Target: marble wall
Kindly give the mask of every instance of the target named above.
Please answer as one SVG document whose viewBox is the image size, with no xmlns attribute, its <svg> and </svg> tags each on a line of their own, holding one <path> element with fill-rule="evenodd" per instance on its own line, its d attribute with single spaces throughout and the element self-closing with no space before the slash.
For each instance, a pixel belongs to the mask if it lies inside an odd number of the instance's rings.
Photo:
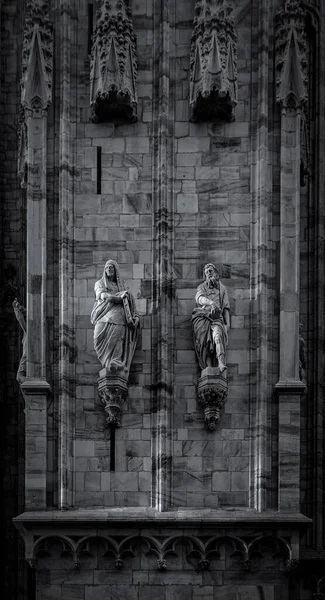
<svg viewBox="0 0 325 600">
<path fill-rule="evenodd" d="M 4 361 L 9 393 L 5 412 L 3 446 L 9 441 L 14 452 L 8 454 L 11 481 L 5 478 L 5 488 L 20 501 L 6 504 L 5 520 L 23 511 L 23 463 L 26 467 L 25 515 L 15 521 L 26 541 L 26 556 L 31 566 L 37 565 L 36 598 L 98 600 L 104 597 L 135 600 L 232 599 L 298 600 L 299 592 L 286 571 L 295 566 L 302 543 L 301 559 L 318 556 L 316 549 L 323 548 L 323 347 L 325 328 L 323 255 L 324 245 L 322 160 L 319 143 L 324 144 L 323 91 L 311 92 L 311 160 L 308 184 L 294 181 L 300 200 L 300 307 L 308 359 L 306 395 L 283 383 L 276 396 L 274 387 L 279 377 L 279 346 L 284 353 L 286 340 L 279 335 L 281 212 L 281 117 L 275 102 L 273 53 L 275 16 L 281 0 L 233 0 L 238 46 L 238 101 L 233 122 L 195 123 L 189 121 L 189 56 L 196 0 L 138 0 L 132 3 L 132 20 L 137 39 L 138 120 L 135 124 L 91 122 L 90 93 L 90 13 L 95 17 L 95 2 L 55 0 L 48 5 L 55 41 L 53 96 L 47 117 L 47 218 L 45 292 L 42 297 L 42 330 L 48 385 L 42 397 L 42 428 L 34 406 L 40 383 L 31 380 L 27 402 L 25 438 L 20 421 L 23 400 L 14 381 L 13 350 L 18 361 L 20 345 L 12 322 L 1 321 L 10 352 Z M 172 524 L 158 525 L 164 511 L 183 528 L 190 515 L 197 535 L 202 535 L 202 517 L 213 515 L 216 531 L 220 533 L 223 518 L 235 517 L 225 536 L 235 535 L 237 517 L 248 537 L 265 535 L 267 527 L 284 519 L 287 528 L 273 527 L 286 542 L 289 554 L 278 559 L 272 551 L 245 564 L 223 546 L 208 568 L 188 560 L 188 549 L 173 547 L 167 570 L 151 556 L 144 540 L 134 543 L 134 556 L 124 556 L 123 572 L 102 552 L 97 529 L 88 549 L 73 561 L 64 542 L 50 542 L 39 552 L 30 546 L 58 523 L 70 528 L 71 548 L 89 529 L 89 522 L 98 515 L 110 535 L 130 535 L 132 515 L 146 515 L 150 532 L 158 538 L 172 534 Z M 113 442 L 98 395 L 97 381 L 101 367 L 95 355 L 90 315 L 94 301 L 94 287 L 108 258 L 116 260 L 135 299 L 142 327 L 130 374 L 129 395 Z M 195 293 L 207 262 L 216 263 L 229 294 L 231 322 L 228 350 L 228 397 L 215 432 L 207 431 L 195 386 L 199 375 L 194 349 L 191 320 Z M 8 153 L 2 157 L 6 174 L 4 204 L 12 218 L 9 226 L 3 214 L 1 249 L 16 269 L 23 304 L 26 256 L 16 249 L 25 246 L 25 192 L 17 190 L 12 146 L 16 143 L 15 127 L 19 111 L 16 58 L 21 42 L 10 3 L 0 0 L 4 21 L 1 44 L 8 57 L 1 100 L 7 112 L 3 121 Z M 314 90 L 325 61 L 325 46 L 317 37 L 307 56 L 318 56 L 319 72 L 309 65 Z M 300 591 L 305 600 L 324 589 L 318 584 Z M 34 476 L 40 481 L 43 502 L 37 506 Z M 317 36 L 324 30 L 324 17 L 315 17 Z M 314 519 L 313 526 L 299 511 L 303 500 L 303 512 Z M 3 271 L 4 290 L 12 282 Z M 266 512 L 269 522 L 253 520 Z M 116 515 L 124 515 L 119 526 L 113 524 Z M 5 292 L 5 316 L 11 309 Z M 10 530 L 11 549 L 17 543 Z M 33 247 L 33 227 L 28 234 Z"/>
<path fill-rule="evenodd" d="M 251 86 L 251 24 L 250 3 L 236 7 L 234 14 L 238 39 L 238 103 L 236 107 L 236 121 L 231 123 L 188 123 L 188 88 L 189 70 L 188 57 L 191 29 L 185 2 L 177 3 L 176 16 L 178 24 L 174 64 L 175 82 L 175 247 L 176 297 L 175 324 L 175 385 L 173 421 L 175 435 L 173 447 L 174 481 L 173 505 L 195 507 L 248 506 L 249 432 L 249 325 L 250 296 L 249 263 L 251 206 L 249 154 L 250 150 Z M 203 279 L 203 265 L 212 261 L 220 270 L 220 277 L 228 290 L 230 302 L 231 328 L 229 332 L 228 359 L 228 397 L 223 414 L 215 432 L 209 434 L 204 427 L 201 409 L 197 406 L 196 387 L 198 374 L 190 320 L 196 288 Z"/>
<path fill-rule="evenodd" d="M 78 31 L 78 47 L 77 116 L 74 231 L 75 247 L 74 280 L 76 340 L 77 355 L 76 368 L 75 492 L 75 506 L 146 506 L 150 505 L 151 469 L 150 389 L 151 383 L 151 331 L 150 308 L 152 268 L 152 60 L 152 8 L 149 3 L 139 2 L 133 8 L 133 20 L 137 30 L 138 66 L 138 122 L 134 124 L 91 123 L 89 100 L 89 57 L 87 53 L 88 4 L 84 1 L 80 7 Z M 93 349 L 93 328 L 89 318 L 94 302 L 94 284 L 102 276 L 104 265 L 108 258 L 117 260 L 121 273 L 134 297 L 141 320 L 140 338 L 131 369 L 129 384 L 129 398 L 123 411 L 122 428 L 116 431 L 115 456 L 115 472 L 110 472 L 110 431 L 106 429 L 103 408 L 98 401 L 97 382 L 100 366 Z M 98 147 L 101 153 L 101 193 L 97 193 L 97 160 Z"/>
<path fill-rule="evenodd" d="M 188 120 L 189 53 L 192 24 L 187 3 L 179 2 L 171 13 L 178 27 L 171 30 L 171 91 L 173 188 L 174 278 L 175 292 L 174 315 L 174 367 L 172 419 L 173 506 L 207 507 L 248 505 L 249 431 L 249 309 L 250 179 L 250 38 L 251 18 L 248 4 L 235 11 L 238 34 L 238 104 L 236 108 L 236 123 L 194 124 Z M 152 25 L 152 8 L 139 1 L 133 8 L 133 20 L 138 40 L 138 123 L 132 124 L 90 123 L 87 35 L 88 21 L 88 4 L 82 3 L 78 18 L 78 50 L 77 117 L 75 163 L 74 233 L 75 245 L 74 279 L 76 350 L 75 506 L 98 506 L 149 505 L 151 488 L 151 346 L 152 244 L 154 126 L 152 119 L 153 86 Z M 135 298 L 141 319 L 141 335 L 132 366 L 128 402 L 122 418 L 122 428 L 116 431 L 116 473 L 109 473 L 110 433 L 104 427 L 104 416 L 97 397 L 98 362 L 93 351 L 93 331 L 89 318 L 94 299 L 94 283 L 102 274 L 103 265 L 109 257 L 118 261 L 123 275 Z M 228 358 L 229 395 L 220 424 L 213 434 L 206 431 L 201 410 L 197 405 L 196 395 L 197 369 L 192 337 L 191 318 L 196 288 L 202 279 L 202 266 L 211 260 L 221 269 L 221 278 L 229 291 L 231 306 L 231 323 Z M 101 153 L 101 194 L 98 190 L 97 172 L 98 147 Z"/>
</svg>

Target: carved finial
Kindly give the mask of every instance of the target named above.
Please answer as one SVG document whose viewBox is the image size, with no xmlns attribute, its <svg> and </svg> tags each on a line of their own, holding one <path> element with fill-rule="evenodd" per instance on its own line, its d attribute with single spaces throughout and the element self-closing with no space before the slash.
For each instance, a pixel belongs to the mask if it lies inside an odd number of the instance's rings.
<svg viewBox="0 0 325 600">
<path fill-rule="evenodd" d="M 24 109 L 29 109 L 37 112 L 48 107 L 51 102 L 52 90 L 53 50 L 53 43 L 52 26 L 48 17 L 48 3 L 43 0 L 35 0 L 27 2 L 27 11 L 24 26 L 22 58 L 21 97 L 21 102 Z"/>
<path fill-rule="evenodd" d="M 276 81 L 276 90 L 277 100 L 282 106 L 293 107 L 306 107 L 308 97 L 307 88 L 308 84 L 307 69 L 306 33 L 305 29 L 306 12 L 303 0 L 286 0 L 284 7 L 276 16 L 276 68 L 277 72 Z"/>
<path fill-rule="evenodd" d="M 24 23 L 21 74 L 21 106 L 18 125 L 18 163 L 17 167 L 22 189 L 27 187 L 28 147 L 28 133 L 26 115 L 27 113 L 36 117 L 42 116 L 44 110 L 46 110 L 51 102 L 52 96 L 53 45 L 53 37 L 52 26 L 48 17 L 48 2 L 43 0 L 28 0 L 26 7 L 26 17 Z"/>
<path fill-rule="evenodd" d="M 190 103 L 192 120 L 211 120 L 220 119 L 233 120 L 237 94 L 237 40 L 234 28 L 231 2 L 222 0 L 199 0 L 196 5 L 196 15 L 193 23 L 194 27 L 191 42 L 190 71 Z"/>
<path fill-rule="evenodd" d="M 97 22 L 93 38 L 91 61 L 91 82 L 90 99 L 93 110 L 93 121 L 100 121 L 121 119 L 133 122 L 137 120 L 136 114 L 137 106 L 136 80 L 137 74 L 136 36 L 134 35 L 129 0 L 97 0 L 98 7 L 97 14 Z"/>
</svg>

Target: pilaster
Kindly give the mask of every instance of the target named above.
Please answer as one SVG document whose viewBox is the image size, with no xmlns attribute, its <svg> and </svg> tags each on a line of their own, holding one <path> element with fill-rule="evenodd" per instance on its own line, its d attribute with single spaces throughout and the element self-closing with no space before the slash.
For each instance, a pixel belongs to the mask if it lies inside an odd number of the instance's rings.
<svg viewBox="0 0 325 600">
<path fill-rule="evenodd" d="M 76 63 L 75 59 L 76 45 L 77 10 L 75 0 L 59 0 L 60 9 L 56 25 L 58 34 L 58 59 L 60 63 L 60 121 L 59 144 L 59 221 L 60 225 L 59 234 L 60 253 L 59 259 L 59 409 L 59 506 L 61 510 L 66 509 L 73 504 L 73 439 L 75 415 L 75 338 L 74 315 L 74 288 L 73 284 L 74 262 L 74 182 L 73 184 L 75 124 L 76 90 Z"/>
<path fill-rule="evenodd" d="M 152 343 L 153 353 L 153 388 L 154 392 L 152 437 L 153 435 L 152 454 L 152 506 L 162 512 L 171 506 L 172 444 L 171 435 L 171 418 L 173 391 L 173 233 L 173 214 L 172 173 L 173 158 L 171 140 L 172 131 L 170 97 L 170 53 L 171 35 L 169 2 L 164 0 L 154 0 L 154 61 L 157 66 L 154 74 L 156 94 L 154 100 L 154 164 L 153 181 L 154 259 L 153 270 L 154 274 L 153 299 Z"/>
<path fill-rule="evenodd" d="M 52 76 L 53 46 L 52 27 L 48 18 L 48 2 L 34 0 L 28 4 L 24 27 L 21 88 L 21 104 L 20 155 L 19 171 L 23 174 L 22 179 L 23 185 L 27 187 L 27 310 L 26 318 L 27 336 L 27 377 L 38 378 L 46 378 L 46 320 L 47 220 L 46 176 L 47 166 L 47 111 L 52 95 Z"/>
<path fill-rule="evenodd" d="M 281 110 L 280 186 L 280 341 L 279 380 L 275 387 L 279 402 L 279 465 L 278 510 L 299 510 L 300 494 L 300 397 L 305 389 L 305 384 L 299 380 L 299 304 L 300 282 L 300 174 L 301 152 L 301 123 L 304 118 L 307 100 L 306 50 L 305 37 L 305 12 L 304 3 L 299 0 L 293 2 L 288 0 L 285 4 L 284 9 L 277 14 L 276 23 L 277 38 L 276 40 L 277 100 Z"/>
<path fill-rule="evenodd" d="M 251 450 L 250 455 L 251 467 L 250 496 L 252 508 L 263 512 L 267 507 L 267 490 L 270 486 L 271 465 L 270 432 L 269 428 L 270 416 L 270 397 L 268 381 L 269 346 L 268 334 L 270 270 L 269 263 L 269 226 L 271 222 L 270 210 L 271 200 L 268 131 L 269 97 L 269 49 L 273 4 L 268 0 L 256 0 L 253 4 L 253 30 L 255 34 L 256 60 L 252 77 L 257 90 L 256 97 L 252 98 L 252 105 L 254 118 L 252 122 L 252 155 L 251 178 L 252 205 L 251 216 L 251 255 L 250 260 L 251 318 L 251 363 L 252 367 L 250 391 L 251 429 Z"/>
<path fill-rule="evenodd" d="M 47 466 L 47 398 L 50 391 L 50 386 L 45 380 L 33 378 L 34 379 L 26 379 L 21 385 L 21 390 L 25 400 L 25 506 L 25 510 L 30 511 L 41 510 L 45 510 L 47 505 L 46 496 Z"/>
</svg>

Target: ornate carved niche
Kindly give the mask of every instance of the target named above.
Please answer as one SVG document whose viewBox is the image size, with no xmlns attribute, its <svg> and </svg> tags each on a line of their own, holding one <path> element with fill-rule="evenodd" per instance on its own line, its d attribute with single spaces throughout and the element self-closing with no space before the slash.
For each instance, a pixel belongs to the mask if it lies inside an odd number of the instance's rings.
<svg viewBox="0 0 325 600">
<path fill-rule="evenodd" d="M 302 144 L 306 147 L 306 141 L 307 136 L 305 130 L 308 123 L 307 115 L 308 107 L 307 103 L 308 99 L 308 75 L 307 70 L 308 64 L 307 55 L 306 32 L 306 15 L 305 2 L 302 0 L 286 0 L 284 8 L 277 13 L 276 20 L 276 98 L 281 107 L 298 108 L 302 111 Z M 304 152 L 309 150 L 305 147 Z"/>
<path fill-rule="evenodd" d="M 232 14 L 232 4 L 226 0 L 199 0 L 196 5 L 196 13 L 191 41 L 190 66 L 190 105 L 192 121 L 209 121 L 222 119 L 230 121 L 234 120 L 234 111 L 237 101 L 237 41 Z"/>
<path fill-rule="evenodd" d="M 41 116 L 51 103 L 52 93 L 53 47 L 53 37 L 52 26 L 48 17 L 48 2 L 43 0 L 29 0 L 26 6 L 26 16 L 24 24 L 21 75 L 21 106 L 18 130 L 18 172 L 22 187 L 26 187 L 26 176 L 28 157 L 28 131 L 27 116 L 37 117 Z"/>
<path fill-rule="evenodd" d="M 137 121 L 137 94 L 136 89 L 137 67 L 136 40 L 131 19 L 130 0 L 97 0 L 97 21 L 93 37 L 91 60 L 90 86 L 90 100 L 93 113 L 92 118 L 94 122 L 101 121 L 124 120 L 132 122 Z"/>
<path fill-rule="evenodd" d="M 27 4 L 27 12 L 24 27 L 22 59 L 21 98 L 21 103 L 24 109 L 36 110 L 46 110 L 51 102 L 52 92 L 53 48 L 52 26 L 48 17 L 48 5 L 47 1 L 41 0 L 30 0 Z"/>
</svg>

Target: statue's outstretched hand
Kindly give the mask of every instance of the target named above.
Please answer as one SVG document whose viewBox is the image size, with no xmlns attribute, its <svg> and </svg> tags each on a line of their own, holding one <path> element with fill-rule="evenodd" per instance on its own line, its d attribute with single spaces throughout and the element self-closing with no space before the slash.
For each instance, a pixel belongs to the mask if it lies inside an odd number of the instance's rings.
<svg viewBox="0 0 325 600">
<path fill-rule="evenodd" d="M 211 306 L 210 314 L 213 318 L 217 318 L 220 317 L 220 310 L 218 306 L 214 303 Z"/>
<path fill-rule="evenodd" d="M 17 298 L 16 297 L 12 303 L 13 308 L 15 312 L 21 312 L 23 311 L 23 307 L 20 304 Z"/>
</svg>

